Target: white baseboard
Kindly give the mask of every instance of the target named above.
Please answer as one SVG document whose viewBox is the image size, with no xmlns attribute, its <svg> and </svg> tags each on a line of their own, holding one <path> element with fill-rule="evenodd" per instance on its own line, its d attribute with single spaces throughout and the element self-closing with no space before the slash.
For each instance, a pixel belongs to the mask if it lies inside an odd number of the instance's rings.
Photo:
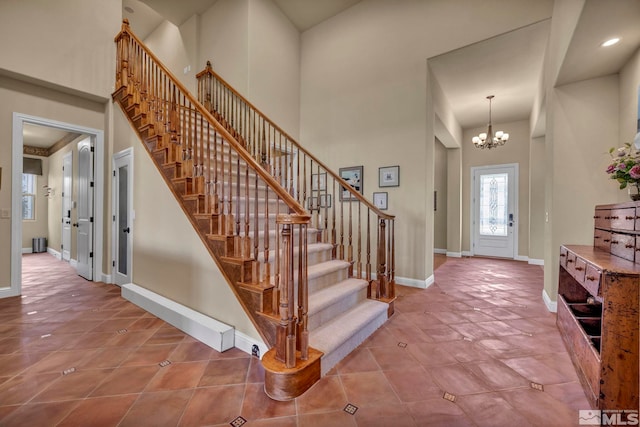
<svg viewBox="0 0 640 427">
<path fill-rule="evenodd" d="M 528 262 L 529 258 L 526 256 L 524 256 L 518 255 L 514 257 L 514 260 L 519 261 L 521 261 Z"/>
<path fill-rule="evenodd" d="M 100 276 L 101 276 L 101 280 L 99 281 L 110 284 L 113 283 L 111 277 L 111 275 L 106 275 L 108 274 L 101 273 Z"/>
<path fill-rule="evenodd" d="M 463 254 L 460 252 L 446 252 L 446 256 L 448 257 L 457 258 L 461 258 Z"/>
<path fill-rule="evenodd" d="M 533 259 L 529 258 L 528 261 L 529 264 L 536 265 L 544 266 L 544 259 Z"/>
<path fill-rule="evenodd" d="M 461 255 L 464 257 L 472 257 L 475 255 L 470 251 L 462 251 Z"/>
<path fill-rule="evenodd" d="M 424 287 L 425 289 L 428 288 L 435 283 L 435 276 L 436 275 L 432 274 L 424 281 L 425 286 Z"/>
<path fill-rule="evenodd" d="M 261 360 L 263 356 L 269 349 L 269 347 L 261 341 L 257 341 L 253 338 L 248 336 L 240 331 L 235 330 L 235 347 L 249 354 L 253 354 L 253 346 L 257 346 L 259 351 L 259 356 Z"/>
<path fill-rule="evenodd" d="M 233 348 L 235 337 L 234 328 L 185 306 L 137 285 L 131 283 L 121 286 L 122 297 L 142 308 L 214 349 L 220 352 Z"/>
<path fill-rule="evenodd" d="M 78 261 L 74 259 L 70 259 L 69 262 L 71 267 L 75 268 L 76 269 L 77 269 L 78 263 Z"/>
<path fill-rule="evenodd" d="M 446 249 L 442 249 L 434 248 L 433 251 L 434 253 L 439 254 L 446 254 L 447 252 L 447 250 Z"/>
<path fill-rule="evenodd" d="M 546 289 L 543 289 L 542 293 L 542 297 L 545 304 L 548 310 L 549 311 L 555 313 L 557 312 L 557 301 L 552 301 L 548 294 L 547 295 Z"/>
<path fill-rule="evenodd" d="M 21 253 L 24 254 L 28 254 L 33 253 L 33 248 L 22 248 Z"/>
<path fill-rule="evenodd" d="M 48 246 L 47 251 L 48 253 L 55 257 L 59 260 L 63 259 L 61 253 L 49 247 Z"/>
</svg>

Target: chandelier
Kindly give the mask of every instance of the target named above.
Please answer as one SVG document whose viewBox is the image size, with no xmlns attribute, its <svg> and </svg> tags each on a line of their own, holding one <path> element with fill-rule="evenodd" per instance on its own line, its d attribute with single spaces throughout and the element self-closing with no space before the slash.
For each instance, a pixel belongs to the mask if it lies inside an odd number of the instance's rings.
<svg viewBox="0 0 640 427">
<path fill-rule="evenodd" d="M 494 134 L 493 134 L 491 118 L 491 101 L 494 97 L 494 95 L 490 95 L 485 98 L 489 99 L 489 121 L 488 128 L 486 133 L 481 133 L 477 136 L 473 136 L 472 141 L 476 148 L 480 148 L 482 149 L 486 148 L 490 149 L 496 147 L 501 146 L 505 144 L 509 138 L 509 134 L 502 131 L 498 131 Z"/>
</svg>

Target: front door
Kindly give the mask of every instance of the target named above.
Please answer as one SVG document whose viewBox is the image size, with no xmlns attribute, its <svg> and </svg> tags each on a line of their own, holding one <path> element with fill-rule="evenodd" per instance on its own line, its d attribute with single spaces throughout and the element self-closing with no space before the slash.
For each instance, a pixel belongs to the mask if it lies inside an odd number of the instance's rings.
<svg viewBox="0 0 640 427">
<path fill-rule="evenodd" d="M 83 277 L 89 280 L 93 280 L 93 192 L 94 187 L 93 174 L 93 152 L 91 138 L 86 138 L 78 143 L 78 192 L 77 215 L 77 246 L 78 274 Z"/>
<path fill-rule="evenodd" d="M 472 168 L 472 182 L 473 186 L 472 199 L 472 251 L 475 255 L 509 258 L 513 259 L 516 255 L 517 229 L 517 180 L 518 164 L 513 164 Z"/>
<path fill-rule="evenodd" d="M 114 262 L 113 266 L 114 282 L 119 285 L 127 284 L 132 282 L 131 263 L 132 265 L 132 244 L 133 208 L 132 203 L 133 199 L 132 192 L 133 187 L 132 160 L 132 150 L 128 149 L 114 155 L 113 181 L 113 204 L 114 252 L 113 256 Z"/>
<path fill-rule="evenodd" d="M 71 226 L 72 220 L 71 216 L 72 204 L 72 185 L 73 181 L 72 158 L 72 152 L 68 152 L 63 158 L 63 178 L 62 201 L 62 231 L 61 254 L 62 260 L 70 261 L 71 257 Z"/>
</svg>

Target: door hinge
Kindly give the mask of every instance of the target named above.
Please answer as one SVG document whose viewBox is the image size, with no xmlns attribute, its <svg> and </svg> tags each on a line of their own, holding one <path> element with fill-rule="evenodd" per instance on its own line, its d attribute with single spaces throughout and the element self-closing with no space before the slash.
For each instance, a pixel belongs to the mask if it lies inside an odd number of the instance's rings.
<svg viewBox="0 0 640 427">
<path fill-rule="evenodd" d="M 90 152 L 94 152 L 94 148 L 92 145 L 90 148 Z"/>
<path fill-rule="evenodd" d="M 93 188 L 94 186 L 94 182 L 90 182 L 90 187 Z"/>
<path fill-rule="evenodd" d="M 89 255 L 90 258 L 93 258 L 93 252 L 90 252 Z"/>
<path fill-rule="evenodd" d="M 116 216 L 114 214 L 113 216 L 113 222 L 117 221 L 116 220 Z"/>
<path fill-rule="evenodd" d="M 90 217 L 90 222 L 93 223 L 94 222 L 94 218 L 92 217 Z"/>
<path fill-rule="evenodd" d="M 65 248 L 64 247 L 61 243 L 61 249 Z"/>
<path fill-rule="evenodd" d="M 116 175 L 116 171 L 114 169 L 113 171 L 113 177 L 117 176 Z"/>
<path fill-rule="evenodd" d="M 112 266 L 115 267 L 116 263 L 115 264 L 115 260 L 112 261 Z"/>
</svg>

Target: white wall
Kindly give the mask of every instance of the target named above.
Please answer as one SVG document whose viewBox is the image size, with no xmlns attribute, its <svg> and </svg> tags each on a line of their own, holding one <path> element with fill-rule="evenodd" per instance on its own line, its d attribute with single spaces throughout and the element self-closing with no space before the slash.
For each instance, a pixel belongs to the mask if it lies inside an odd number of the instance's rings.
<svg viewBox="0 0 640 427">
<path fill-rule="evenodd" d="M 42 160 L 42 175 L 36 175 L 36 179 L 35 190 L 36 194 L 35 201 L 35 220 L 22 220 L 23 229 L 22 238 L 22 249 L 28 249 L 32 247 L 32 239 L 40 237 L 48 238 L 48 212 L 49 198 L 44 196 L 45 192 L 42 186 L 48 183 L 48 179 L 49 165 L 48 158 L 44 157 L 24 155 L 23 157 L 37 158 Z"/>
<path fill-rule="evenodd" d="M 86 0 L 31 0 L 27 1 L 15 0 L 0 1 L 0 40 L 2 40 L 2 55 L 0 55 L 0 71 L 44 82 L 48 84 L 94 96 L 106 101 L 113 89 L 115 62 L 115 46 L 113 39 L 118 32 L 122 21 L 122 5 L 120 1 Z"/>
<path fill-rule="evenodd" d="M 444 0 L 424 2 L 370 0 L 361 2 L 332 18 L 303 33 L 301 61 L 301 141 L 322 160 L 334 169 L 344 166 L 364 165 L 365 195 L 370 196 L 369 189 L 374 188 L 377 168 L 389 164 L 401 164 L 401 175 L 412 177 L 402 180 L 401 186 L 390 198 L 390 213 L 396 215 L 396 275 L 422 280 L 431 275 L 432 222 L 428 212 L 433 192 L 433 179 L 426 175 L 433 173 L 433 119 L 426 116 L 434 113 L 433 99 L 427 102 L 427 58 L 464 46 L 472 42 L 515 29 L 536 17 L 543 19 L 550 15 L 552 2 L 499 1 L 481 2 L 474 1 L 450 2 Z M 508 20 L 502 19 L 501 11 L 513 12 L 517 18 Z"/>
</svg>

